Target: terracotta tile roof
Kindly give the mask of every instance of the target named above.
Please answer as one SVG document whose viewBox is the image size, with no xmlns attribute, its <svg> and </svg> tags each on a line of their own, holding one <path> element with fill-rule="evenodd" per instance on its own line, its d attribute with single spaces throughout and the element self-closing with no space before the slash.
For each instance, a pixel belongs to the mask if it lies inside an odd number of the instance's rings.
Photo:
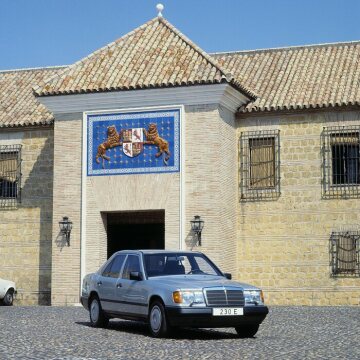
<svg viewBox="0 0 360 360">
<path fill-rule="evenodd" d="M 240 112 L 253 112 L 310 108 L 321 108 L 353 105 L 360 106 L 360 42 L 354 42 L 246 51 L 227 53 L 207 54 L 195 45 L 164 19 L 155 18 L 132 32 L 71 66 L 35 69 L 0 71 L 0 127 L 6 127 L 51 124 L 54 116 L 34 97 L 33 87 L 38 95 L 49 95 L 87 92 L 189 85 L 228 82 L 252 99 Z M 259 96 L 257 98 L 247 89 L 251 89 Z"/>
<path fill-rule="evenodd" d="M 251 99 L 255 99 L 254 93 L 245 88 L 228 72 L 219 66 L 217 62 L 164 19 L 157 17 L 112 43 L 102 48 L 65 69 L 54 77 L 33 88 L 37 96 L 123 90 L 205 84 L 228 82 Z"/>
<path fill-rule="evenodd" d="M 0 127 L 8 127 L 34 125 L 42 125 L 51 123 L 53 120 L 53 115 L 41 104 L 40 104 L 33 94 L 32 87 L 44 79 L 57 73 L 63 69 L 63 67 L 55 67 L 51 68 L 0 71 Z"/>
<path fill-rule="evenodd" d="M 334 107 L 346 105 L 360 105 L 360 41 L 351 42 L 271 49 L 226 53 L 211 54 L 219 63 L 229 69 L 245 87 L 253 89 L 258 96 L 257 100 L 248 104 L 239 111 L 244 112 L 268 111 L 277 110 L 288 110 L 308 108 L 319 108 Z"/>
</svg>

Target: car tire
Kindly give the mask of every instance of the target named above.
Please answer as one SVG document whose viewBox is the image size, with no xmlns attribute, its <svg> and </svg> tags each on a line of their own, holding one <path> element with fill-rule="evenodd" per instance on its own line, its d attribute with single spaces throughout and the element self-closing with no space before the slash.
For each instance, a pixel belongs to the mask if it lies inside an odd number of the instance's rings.
<svg viewBox="0 0 360 360">
<path fill-rule="evenodd" d="M 245 325 L 243 326 L 235 327 L 235 329 L 238 335 L 238 337 L 243 338 L 250 338 L 254 337 L 257 332 L 259 328 L 259 325 Z"/>
<path fill-rule="evenodd" d="M 150 331 L 153 337 L 159 338 L 166 337 L 170 334 L 171 328 L 167 320 L 166 315 L 165 309 L 163 303 L 157 300 L 153 302 L 150 307 L 149 320 L 148 318 Z"/>
<path fill-rule="evenodd" d="M 6 306 L 11 306 L 13 305 L 14 295 L 14 291 L 11 289 L 9 289 L 6 293 L 4 298 L 3 300 L 3 304 Z"/>
<path fill-rule="evenodd" d="M 105 327 L 108 325 L 109 319 L 103 312 L 99 298 L 96 296 L 91 299 L 89 307 L 90 322 L 92 327 Z"/>
</svg>

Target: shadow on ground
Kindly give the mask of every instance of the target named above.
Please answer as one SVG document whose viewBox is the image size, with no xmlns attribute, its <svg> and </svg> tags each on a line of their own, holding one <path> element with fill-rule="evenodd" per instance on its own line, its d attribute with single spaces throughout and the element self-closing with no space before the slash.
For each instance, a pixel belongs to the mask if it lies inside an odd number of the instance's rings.
<svg viewBox="0 0 360 360">
<path fill-rule="evenodd" d="M 182 328 L 174 328 L 169 338 L 174 339 L 199 340 L 214 340 L 235 339 L 239 337 L 234 333 L 225 332 L 218 329 L 204 329 Z M 109 324 L 106 329 L 110 331 L 116 331 L 128 333 L 133 334 L 142 335 L 146 337 L 151 337 L 150 332 L 147 325 L 141 322 L 130 321 L 112 320 Z M 76 324 L 82 326 L 91 327 L 90 322 L 76 322 Z"/>
</svg>

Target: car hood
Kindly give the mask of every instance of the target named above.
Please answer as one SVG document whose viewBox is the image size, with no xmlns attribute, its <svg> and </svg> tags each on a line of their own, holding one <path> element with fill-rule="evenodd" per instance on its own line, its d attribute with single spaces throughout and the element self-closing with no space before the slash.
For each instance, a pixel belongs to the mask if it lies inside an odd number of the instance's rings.
<svg viewBox="0 0 360 360">
<path fill-rule="evenodd" d="M 228 286 L 238 287 L 243 289 L 252 290 L 257 290 L 258 288 L 254 286 L 245 283 L 229 280 L 221 276 L 201 275 L 174 275 L 170 276 L 164 276 L 152 277 L 148 280 L 155 283 L 159 282 L 159 285 L 166 286 L 173 288 L 174 290 L 179 289 L 198 289 L 211 287 Z"/>
</svg>

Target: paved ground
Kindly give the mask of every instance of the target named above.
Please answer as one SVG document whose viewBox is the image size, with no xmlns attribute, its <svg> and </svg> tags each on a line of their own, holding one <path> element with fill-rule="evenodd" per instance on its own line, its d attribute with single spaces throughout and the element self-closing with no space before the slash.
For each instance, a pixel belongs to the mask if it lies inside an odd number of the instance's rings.
<svg viewBox="0 0 360 360">
<path fill-rule="evenodd" d="M 29 307 L 0 307 L 0 359 L 64 359 L 68 360 L 95 359 L 233 359 L 360 359 L 360 307 L 310 307 L 275 307 L 270 309 L 270 314 L 261 326 L 255 339 L 237 339 L 234 329 L 198 330 L 186 329 L 179 331 L 170 339 L 152 339 L 145 324 L 118 320 L 112 320 L 108 329 L 96 329 L 89 327 L 87 312 L 81 308 Z"/>
</svg>

